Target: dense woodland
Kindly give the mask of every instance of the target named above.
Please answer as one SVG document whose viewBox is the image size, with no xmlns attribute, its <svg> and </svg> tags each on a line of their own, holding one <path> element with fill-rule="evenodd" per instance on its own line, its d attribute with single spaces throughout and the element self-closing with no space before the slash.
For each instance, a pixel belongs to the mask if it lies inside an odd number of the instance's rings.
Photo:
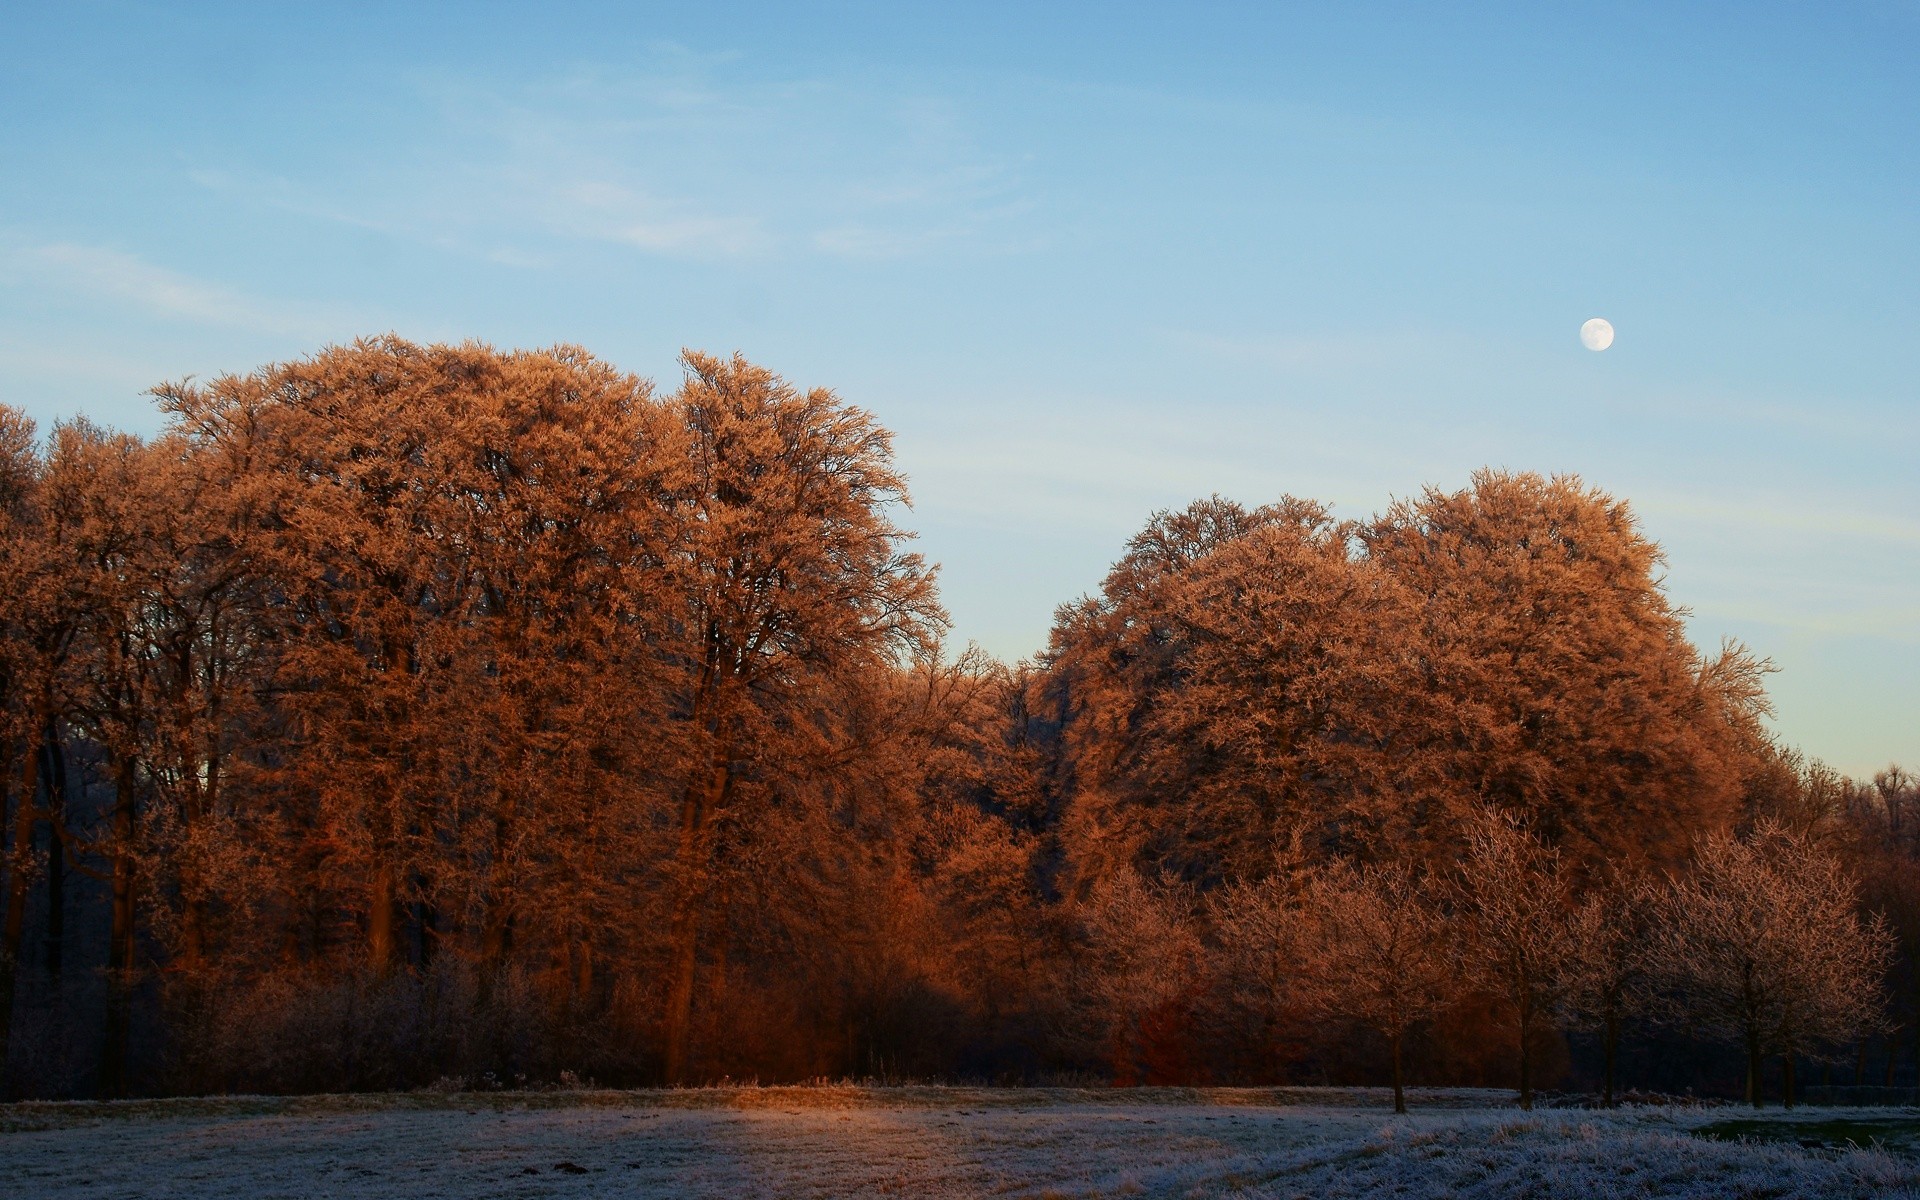
<svg viewBox="0 0 1920 1200">
<path fill-rule="evenodd" d="M 14 1097 L 847 1078 L 1144 1083 L 1451 1083 L 1550 1088 L 1791 1091 L 1794 1078 L 1909 1085 L 1920 1059 L 1920 789 L 1903 770 L 1853 782 L 1774 742 L 1765 728 L 1767 664 L 1739 646 L 1693 647 L 1628 505 L 1573 479 L 1483 471 L 1462 491 L 1428 490 L 1360 523 L 1290 496 L 1251 509 L 1216 497 L 1147 519 L 1095 594 L 1060 607 L 1045 651 L 1016 665 L 949 644 L 932 568 L 910 550 L 904 479 L 872 415 L 743 361 L 690 353 L 670 395 L 572 348 L 511 353 L 379 339 L 238 377 L 158 389 L 167 431 L 148 441 L 76 420 L 45 432 L 0 407 L 0 767 L 5 803 L 0 1087 Z"/>
</svg>

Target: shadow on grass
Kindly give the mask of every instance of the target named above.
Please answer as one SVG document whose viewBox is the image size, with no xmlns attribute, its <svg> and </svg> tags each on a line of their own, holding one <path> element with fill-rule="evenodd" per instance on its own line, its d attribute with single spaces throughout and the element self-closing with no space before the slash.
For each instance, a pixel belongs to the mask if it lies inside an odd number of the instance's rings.
<svg viewBox="0 0 1920 1200">
<path fill-rule="evenodd" d="M 1795 1144 L 1807 1149 L 1876 1149 L 1905 1154 L 1920 1153 L 1920 1113 L 1913 1116 L 1878 1118 L 1855 1118 L 1818 1116 L 1802 1119 L 1784 1116 L 1729 1119 L 1698 1126 L 1691 1131 L 1694 1136 L 1716 1140 Z"/>
</svg>

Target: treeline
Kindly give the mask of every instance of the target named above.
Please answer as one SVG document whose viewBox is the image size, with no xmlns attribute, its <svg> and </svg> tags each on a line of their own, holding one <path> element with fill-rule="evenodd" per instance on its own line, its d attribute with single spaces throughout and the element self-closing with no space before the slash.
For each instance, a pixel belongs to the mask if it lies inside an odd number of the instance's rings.
<svg viewBox="0 0 1920 1200">
<path fill-rule="evenodd" d="M 849 1076 L 1138 1082 L 1443 1082 L 1615 1086 L 1620 1048 L 1661 1048 L 1626 1072 L 1641 1086 L 1726 1085 L 1813 1063 L 1904 1081 L 1920 1053 L 1920 790 L 1898 769 L 1858 785 L 1773 744 L 1763 729 L 1765 664 L 1734 645 L 1704 656 L 1688 643 L 1628 507 L 1574 480 L 1489 472 L 1356 523 L 1294 498 L 1251 510 L 1217 498 L 1152 518 L 1095 595 L 1059 609 L 1046 652 L 1016 666 L 948 647 L 932 574 L 897 523 L 907 496 L 886 432 L 869 414 L 740 360 L 690 354 L 670 395 L 572 349 L 506 353 L 381 339 L 243 376 L 159 389 L 168 428 L 148 441 L 75 420 L 40 436 L 18 411 L 0 408 L 0 769 L 6 815 L 0 920 L 0 1086 L 13 1095 L 486 1086 L 586 1077 L 613 1084 Z"/>
</svg>

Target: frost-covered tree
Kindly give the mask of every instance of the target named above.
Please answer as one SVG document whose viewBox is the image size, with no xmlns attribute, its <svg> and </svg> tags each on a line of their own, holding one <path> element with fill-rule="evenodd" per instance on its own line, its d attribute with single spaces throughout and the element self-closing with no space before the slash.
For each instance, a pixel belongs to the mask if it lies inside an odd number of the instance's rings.
<svg viewBox="0 0 1920 1200">
<path fill-rule="evenodd" d="M 1511 1013 L 1519 1066 L 1519 1098 L 1522 1109 L 1531 1109 L 1533 1099 L 1533 1053 L 1535 1040 L 1550 1023 L 1558 993 L 1560 967 L 1567 954 L 1568 887 L 1558 872 L 1558 855 L 1534 838 L 1523 817 L 1491 809 L 1479 814 L 1468 829 L 1466 853 L 1455 878 L 1455 890 L 1470 933 L 1461 945 L 1467 976 L 1502 1001 Z"/>
<path fill-rule="evenodd" d="M 1303 1008 L 1314 936 L 1302 894 L 1309 878 L 1297 835 L 1275 853 L 1275 871 L 1257 880 L 1235 882 L 1208 895 L 1205 907 L 1212 935 L 1211 972 L 1218 1002 L 1258 1021 L 1263 1047 L 1271 1058 L 1277 1075 L 1284 1070 L 1283 1030 L 1291 1017 Z"/>
<path fill-rule="evenodd" d="M 0 825 L 11 814 L 11 830 L 0 830 L 5 886 L 0 891 L 0 1075 L 4 1074 L 26 924 L 27 893 L 37 871 L 32 842 L 41 816 L 36 794 L 39 784 L 39 750 L 57 671 L 72 624 L 58 572 L 49 570 L 41 482 L 43 467 L 35 451 L 36 430 L 22 411 L 0 404 Z"/>
<path fill-rule="evenodd" d="M 1744 838 L 1713 836 L 1699 845 L 1693 870 L 1674 879 L 1663 897 L 1650 941 L 1650 961 L 1672 1004 L 1677 1004 L 1703 1033 L 1737 1041 L 1747 1053 L 1747 1101 L 1760 1108 L 1762 1056 L 1779 1052 L 1786 1062 L 1785 1103 L 1793 1104 L 1793 1059 L 1850 1040 L 1876 1028 L 1881 1019 L 1883 978 L 1892 943 L 1883 921 L 1859 916 L 1855 883 L 1835 857 L 1813 845 L 1806 836 L 1768 822 Z"/>
<path fill-rule="evenodd" d="M 1600 862 L 1678 862 L 1695 835 L 1730 823 L 1736 801 L 1734 776 L 1754 714 L 1756 663 L 1736 645 L 1709 659 L 1694 649 L 1660 582 L 1661 549 L 1644 536 L 1629 505 L 1572 477 L 1484 470 L 1463 491 L 1430 490 L 1393 506 L 1360 532 L 1369 559 L 1415 597 L 1410 638 L 1421 667 L 1417 694 L 1402 701 L 1400 743 L 1438 809 L 1462 826 L 1487 802 L 1522 813 L 1577 868 Z"/>
<path fill-rule="evenodd" d="M 1608 877 L 1590 890 L 1566 917 L 1565 946 L 1556 971 L 1560 1012 L 1569 1025 L 1596 1031 L 1601 1035 L 1603 1058 L 1602 1099 L 1604 1107 L 1613 1107 L 1617 1078 L 1618 1048 L 1624 1022 L 1643 1008 L 1646 973 L 1649 895 L 1641 884 Z"/>
<path fill-rule="evenodd" d="M 1316 874 L 1306 892 L 1306 906 L 1317 934 L 1313 950 L 1311 987 L 1303 994 L 1307 1003 L 1325 1017 L 1352 1019 L 1382 1035 L 1389 1042 L 1395 1111 L 1405 1113 L 1403 1058 L 1404 1039 L 1411 1028 L 1443 1011 L 1453 1001 L 1457 988 L 1456 954 L 1448 936 L 1447 924 L 1427 882 L 1401 863 L 1359 866 L 1339 862 Z"/>
<path fill-rule="evenodd" d="M 869 415 L 823 388 L 801 391 L 774 373 L 743 360 L 688 352 L 682 359 L 686 379 L 667 404 L 688 469 L 665 497 L 677 530 L 662 567 L 676 607 L 675 631 L 663 641 L 674 675 L 669 704 L 691 747 L 677 824 L 665 1015 L 666 1075 L 674 1083 L 685 1080 L 703 927 L 726 917 L 713 911 L 725 828 L 731 823 L 751 828 L 780 793 L 767 785 L 829 751 L 848 685 L 935 650 L 944 621 L 927 564 L 903 546 L 911 535 L 893 522 L 893 513 L 907 502 L 906 482 L 893 460 L 891 435 Z"/>
<path fill-rule="evenodd" d="M 1202 948 L 1193 917 L 1194 894 L 1189 886 L 1169 880 L 1144 880 L 1130 870 L 1098 881 L 1081 908 L 1080 951 L 1074 973 L 1074 989 L 1082 1010 L 1105 1043 L 1118 1081 L 1135 1082 L 1140 1076 L 1140 1059 L 1165 1048 L 1150 1044 L 1158 1038 L 1177 1035 L 1183 1007 L 1199 985 Z"/>
</svg>

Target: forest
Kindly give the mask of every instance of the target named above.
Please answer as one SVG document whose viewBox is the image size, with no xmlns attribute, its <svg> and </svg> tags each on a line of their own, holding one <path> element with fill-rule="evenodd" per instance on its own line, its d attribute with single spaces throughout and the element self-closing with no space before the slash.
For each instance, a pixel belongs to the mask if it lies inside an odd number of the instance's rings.
<svg viewBox="0 0 1920 1200">
<path fill-rule="evenodd" d="M 874 415 L 736 357 L 687 352 L 670 393 L 573 347 L 513 352 L 378 337 L 240 376 L 156 388 L 167 425 L 147 439 L 73 419 L 45 431 L 0 406 L 0 814 L 0 1091 L 8 1098 L 865 1079 L 998 1082 L 1436 1084 L 1591 1090 L 1610 1104 L 1631 1089 L 1789 1099 L 1810 1082 L 1912 1086 L 1920 1069 L 1920 784 L 1898 766 L 1857 781 L 1804 757 L 1768 730 L 1767 661 L 1740 644 L 1695 648 L 1629 504 L 1574 478 L 1485 470 L 1458 492 L 1429 488 L 1358 522 L 1302 497 L 1246 506 L 1216 496 L 1147 517 L 1095 593 L 1059 606 L 1044 650 L 1015 664 L 951 643 L 933 566 L 912 551 L 906 479 Z"/>
</svg>

